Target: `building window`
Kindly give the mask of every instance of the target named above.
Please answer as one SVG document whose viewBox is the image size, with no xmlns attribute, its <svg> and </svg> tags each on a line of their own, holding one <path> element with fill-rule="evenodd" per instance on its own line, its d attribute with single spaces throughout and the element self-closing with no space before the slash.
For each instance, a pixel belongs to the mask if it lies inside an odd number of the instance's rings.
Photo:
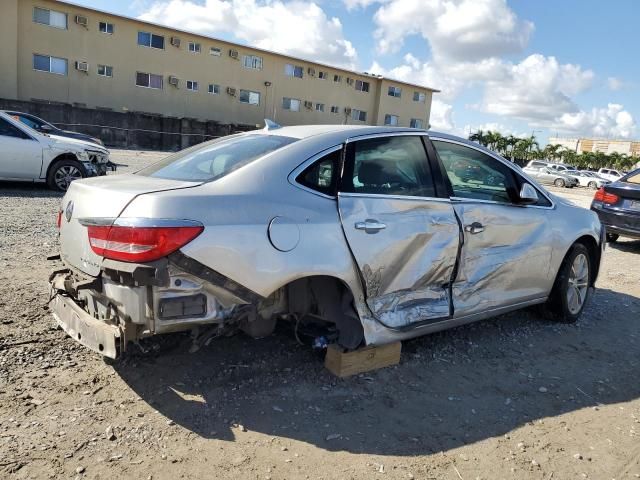
<svg viewBox="0 0 640 480">
<path fill-rule="evenodd" d="M 34 54 L 33 57 L 33 67 L 35 70 L 47 72 L 56 74 L 61 75 L 67 75 L 67 71 L 68 65 L 67 59 L 60 58 L 51 56 Z"/>
<path fill-rule="evenodd" d="M 285 110 L 296 111 L 296 112 L 300 110 L 300 100 L 286 97 L 284 97 L 283 100 L 282 104 L 282 108 Z"/>
<path fill-rule="evenodd" d="M 261 93 L 247 90 L 240 90 L 239 101 L 242 103 L 253 105 L 260 105 L 260 94 Z"/>
<path fill-rule="evenodd" d="M 390 96 L 400 98 L 402 89 L 399 87 L 389 86 L 388 91 L 388 96 Z"/>
<path fill-rule="evenodd" d="M 342 80 L 342 76 L 340 75 L 334 74 L 334 76 L 333 81 L 337 83 L 340 83 Z"/>
<path fill-rule="evenodd" d="M 423 128 L 423 121 L 420 119 L 411 119 L 410 122 L 410 128 L 414 128 L 421 129 Z"/>
<path fill-rule="evenodd" d="M 352 78 L 348 77 L 346 79 L 346 83 L 350 86 L 352 86 L 354 84 L 354 80 Z"/>
<path fill-rule="evenodd" d="M 197 81 L 186 80 L 186 86 L 187 90 L 193 91 L 197 91 L 199 90 L 199 86 Z"/>
<path fill-rule="evenodd" d="M 395 115 L 386 114 L 385 116 L 384 125 L 389 126 L 398 126 L 399 116 Z"/>
<path fill-rule="evenodd" d="M 262 57 L 251 55 L 247 55 L 243 56 L 243 66 L 246 68 L 253 69 L 262 70 L 262 66 L 263 62 Z"/>
<path fill-rule="evenodd" d="M 328 77 L 328 73 L 323 71 L 319 71 L 318 74 L 318 78 L 321 79 L 327 79 Z"/>
<path fill-rule="evenodd" d="M 369 92 L 369 82 L 365 82 L 360 80 L 356 80 L 355 84 L 355 88 L 357 91 L 368 92 Z"/>
<path fill-rule="evenodd" d="M 199 43 L 192 42 L 188 42 L 188 51 L 192 53 L 200 53 L 201 51 L 201 44 Z"/>
<path fill-rule="evenodd" d="M 426 99 L 426 94 L 424 93 L 418 92 L 414 92 L 413 101 L 423 103 L 425 103 Z"/>
<path fill-rule="evenodd" d="M 34 7 L 33 14 L 33 21 L 37 23 L 50 26 L 61 29 L 67 29 L 67 14 L 65 13 L 59 12 L 52 10 L 45 9 L 37 7 Z"/>
<path fill-rule="evenodd" d="M 209 84 L 208 87 L 208 93 L 216 95 L 220 93 L 220 85 L 216 84 Z"/>
<path fill-rule="evenodd" d="M 316 103 L 315 106 L 315 110 L 317 111 L 324 112 L 325 110 L 325 105 L 322 103 Z"/>
<path fill-rule="evenodd" d="M 286 64 L 285 67 L 285 75 L 293 77 L 302 78 L 303 78 L 303 67 L 299 66 L 295 66 L 290 64 Z"/>
<path fill-rule="evenodd" d="M 99 22 L 99 32 L 109 34 L 113 34 L 114 32 L 114 24 L 106 22 Z"/>
<path fill-rule="evenodd" d="M 142 87 L 150 88 L 155 89 L 163 89 L 163 77 L 160 75 L 140 72 L 136 72 L 136 85 Z"/>
<path fill-rule="evenodd" d="M 138 34 L 138 42 L 137 40 L 138 45 L 159 49 L 164 49 L 164 36 L 157 35 L 152 33 L 139 31 Z"/>
<path fill-rule="evenodd" d="M 366 122 L 366 118 L 367 114 L 365 111 L 361 111 L 356 109 L 352 109 L 352 118 L 359 121 Z"/>
<path fill-rule="evenodd" d="M 340 112 L 339 106 L 331 106 L 331 113 L 334 114 L 339 114 Z"/>
<path fill-rule="evenodd" d="M 113 77 L 113 67 L 111 66 L 97 64 L 97 73 L 99 76 L 112 77 Z"/>
<path fill-rule="evenodd" d="M 221 49 L 217 47 L 211 47 L 210 50 L 210 55 L 215 56 L 221 56 Z"/>
</svg>

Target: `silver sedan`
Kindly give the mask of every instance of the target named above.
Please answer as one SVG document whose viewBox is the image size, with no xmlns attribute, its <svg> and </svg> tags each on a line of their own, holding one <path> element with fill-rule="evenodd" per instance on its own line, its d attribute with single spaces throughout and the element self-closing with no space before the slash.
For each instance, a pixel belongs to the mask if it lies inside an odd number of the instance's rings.
<svg viewBox="0 0 640 480">
<path fill-rule="evenodd" d="M 326 339 L 351 349 L 415 337 L 533 305 L 545 304 L 550 315 L 561 321 L 576 321 L 587 303 L 599 269 L 604 232 L 596 215 L 550 194 L 510 162 L 475 143 L 444 134 L 413 129 L 345 126 L 271 127 L 262 130 L 230 136 L 191 147 L 133 174 L 74 181 L 63 199 L 58 219 L 60 231 L 60 254 L 51 280 L 53 314 L 59 325 L 83 345 L 114 359 L 125 351 L 129 343 L 151 335 L 194 329 L 196 340 L 241 331 L 258 338 L 269 334 L 278 320 L 292 322 L 296 329 L 312 324 L 327 332 Z"/>
</svg>

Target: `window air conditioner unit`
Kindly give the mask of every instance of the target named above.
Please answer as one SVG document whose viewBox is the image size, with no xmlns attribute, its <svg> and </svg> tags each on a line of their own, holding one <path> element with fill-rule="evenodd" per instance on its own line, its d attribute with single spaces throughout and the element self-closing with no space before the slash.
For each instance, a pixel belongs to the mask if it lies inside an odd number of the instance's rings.
<svg viewBox="0 0 640 480">
<path fill-rule="evenodd" d="M 313 105 L 314 104 L 310 101 L 304 101 L 304 104 L 305 108 L 310 109 L 312 109 Z"/>
<path fill-rule="evenodd" d="M 230 51 L 229 49 L 229 56 L 234 59 L 238 59 L 239 55 L 238 51 L 236 50 L 231 49 Z"/>
<path fill-rule="evenodd" d="M 308 74 L 311 76 L 315 76 L 315 72 L 316 73 L 314 68 L 309 67 L 308 70 Z"/>
<path fill-rule="evenodd" d="M 180 82 L 179 78 L 178 78 L 174 76 L 169 76 L 169 78 L 168 80 L 170 85 L 172 85 L 176 87 L 178 87 Z"/>
<path fill-rule="evenodd" d="M 228 94 L 232 96 L 236 96 L 236 89 L 232 87 L 227 87 L 226 91 L 227 93 Z"/>
<path fill-rule="evenodd" d="M 179 48 L 181 44 L 181 42 L 180 38 L 176 37 L 171 37 L 170 42 L 171 45 L 177 48 Z"/>
<path fill-rule="evenodd" d="M 87 27 L 88 25 L 88 19 L 86 16 L 76 15 L 75 18 L 75 23 L 82 26 Z"/>
<path fill-rule="evenodd" d="M 77 61 L 76 60 L 75 65 L 76 70 L 83 72 L 88 73 L 89 69 L 89 66 L 87 62 L 81 62 Z"/>
<path fill-rule="evenodd" d="M 347 115 L 351 115 L 352 111 L 351 107 L 345 107 L 344 109 L 344 113 Z"/>
</svg>

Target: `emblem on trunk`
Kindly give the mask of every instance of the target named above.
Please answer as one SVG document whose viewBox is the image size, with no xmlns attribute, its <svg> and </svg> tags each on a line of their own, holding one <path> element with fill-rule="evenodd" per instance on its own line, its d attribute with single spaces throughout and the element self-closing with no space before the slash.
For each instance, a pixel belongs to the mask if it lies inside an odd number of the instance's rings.
<svg viewBox="0 0 640 480">
<path fill-rule="evenodd" d="M 73 201 L 69 201 L 66 207 L 65 212 L 65 217 L 69 223 L 72 217 L 74 204 L 73 205 Z"/>
</svg>

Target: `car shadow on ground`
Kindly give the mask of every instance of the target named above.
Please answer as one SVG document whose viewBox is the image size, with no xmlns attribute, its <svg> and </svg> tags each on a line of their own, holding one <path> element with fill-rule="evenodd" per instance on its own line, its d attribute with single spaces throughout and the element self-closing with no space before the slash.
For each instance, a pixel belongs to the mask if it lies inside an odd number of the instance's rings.
<svg viewBox="0 0 640 480">
<path fill-rule="evenodd" d="M 345 379 L 337 379 L 323 369 L 322 360 L 307 347 L 299 346 L 290 336 L 280 333 L 258 341 L 240 335 L 221 339 L 191 355 L 184 346 L 153 357 L 131 357 L 116 365 L 116 371 L 139 396 L 168 418 L 202 437 L 233 441 L 243 429 L 310 443 L 327 450 L 384 455 L 415 455 L 443 451 L 504 434 L 530 422 L 593 406 L 628 401 L 640 397 L 640 383 L 636 382 L 640 361 L 640 335 L 636 326 L 640 313 L 640 298 L 607 290 L 598 290 L 581 320 L 575 325 L 549 323 L 534 311 L 524 311 L 404 342 L 401 365 Z"/>
<path fill-rule="evenodd" d="M 37 197 L 42 198 L 62 198 L 65 192 L 60 192 L 49 189 L 45 183 L 16 182 L 0 181 L 0 196 L 5 197 L 26 197 L 33 198 Z"/>
<path fill-rule="evenodd" d="M 608 243 L 606 248 L 610 248 L 614 250 L 618 250 L 623 252 L 636 253 L 640 253 L 640 240 L 635 240 L 623 238 L 613 243 Z"/>
</svg>

